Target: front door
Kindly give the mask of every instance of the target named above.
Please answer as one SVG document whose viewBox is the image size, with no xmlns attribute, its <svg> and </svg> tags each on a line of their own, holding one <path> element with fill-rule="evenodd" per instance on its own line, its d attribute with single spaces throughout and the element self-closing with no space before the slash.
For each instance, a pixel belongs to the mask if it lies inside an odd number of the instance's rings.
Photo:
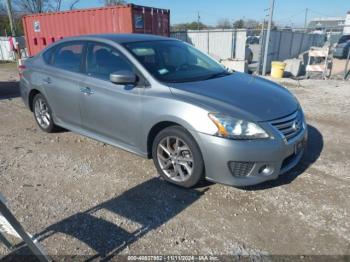
<svg viewBox="0 0 350 262">
<path fill-rule="evenodd" d="M 139 140 L 139 134 L 141 122 L 140 115 L 141 117 L 141 95 L 144 88 L 128 85 L 118 85 L 109 81 L 109 77 L 111 73 L 123 70 L 133 71 L 133 67 L 130 63 L 119 51 L 114 48 L 104 44 L 92 42 L 88 44 L 86 55 L 86 72 L 87 76 L 81 89 L 82 101 L 82 115 L 83 127 L 97 135 L 111 140 L 117 143 L 123 143 L 127 145 L 136 146 Z"/>
</svg>

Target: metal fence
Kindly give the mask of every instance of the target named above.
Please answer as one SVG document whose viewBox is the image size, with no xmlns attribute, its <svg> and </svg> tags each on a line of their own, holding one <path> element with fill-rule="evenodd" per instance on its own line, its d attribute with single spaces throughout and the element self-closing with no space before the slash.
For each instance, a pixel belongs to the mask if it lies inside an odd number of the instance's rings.
<svg viewBox="0 0 350 262">
<path fill-rule="evenodd" d="M 324 45 L 327 39 L 325 34 L 313 34 L 301 32 L 297 32 L 280 30 L 273 30 L 270 35 L 270 39 L 267 57 L 267 61 L 266 68 L 268 73 L 271 69 L 271 61 L 283 61 L 287 59 L 298 57 L 302 53 L 310 49 L 311 46 L 315 46 L 320 47 Z M 265 33 L 261 40 L 265 39 Z M 260 62 L 259 68 L 263 67 Z M 264 40 L 262 44 L 264 46 Z"/>
<path fill-rule="evenodd" d="M 253 57 L 252 61 L 248 61 L 252 64 L 249 70 L 261 73 L 263 59 L 264 42 L 266 30 L 265 30 L 263 35 L 261 31 L 259 32 L 248 31 L 245 29 L 240 29 L 236 30 L 192 30 L 176 32 L 171 32 L 171 37 L 184 41 L 193 45 L 197 48 L 206 53 L 219 60 L 232 59 L 242 61 L 247 60 L 251 53 Z M 326 40 L 326 36 L 323 34 L 312 34 L 305 32 L 297 32 L 281 30 L 273 30 L 271 32 L 266 69 L 268 73 L 271 68 L 271 63 L 273 60 L 282 61 L 287 59 L 296 57 L 313 46 L 322 46 Z M 255 35 L 259 39 L 259 43 L 249 44 L 249 40 L 247 45 L 247 36 Z"/>
<path fill-rule="evenodd" d="M 332 45 L 333 45 L 337 43 L 340 38 L 343 34 L 342 32 L 331 32 L 327 33 L 327 40 L 331 46 Z"/>
<path fill-rule="evenodd" d="M 170 36 L 177 39 L 184 41 L 193 45 L 197 48 L 206 53 L 210 55 L 218 60 L 233 59 L 240 60 L 245 60 L 246 56 L 246 39 L 247 31 L 244 29 L 239 29 L 237 30 L 191 30 L 183 31 L 171 32 Z"/>
</svg>

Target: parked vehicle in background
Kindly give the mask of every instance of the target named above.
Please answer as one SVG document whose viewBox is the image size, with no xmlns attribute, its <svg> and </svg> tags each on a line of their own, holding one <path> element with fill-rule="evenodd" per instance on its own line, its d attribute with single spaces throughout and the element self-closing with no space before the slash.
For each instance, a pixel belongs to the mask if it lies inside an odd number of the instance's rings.
<svg viewBox="0 0 350 262">
<path fill-rule="evenodd" d="M 144 157 L 152 158 L 159 173 L 165 180 L 183 187 L 192 187 L 203 179 L 236 186 L 252 185 L 276 178 L 296 165 L 302 156 L 307 135 L 307 127 L 301 107 L 295 97 L 286 89 L 268 80 L 242 73 L 227 71 L 222 65 L 190 45 L 178 40 L 157 36 L 133 34 L 114 34 L 76 37 L 57 42 L 34 57 L 27 59 L 21 69 L 20 91 L 25 103 L 34 114 L 35 119 L 41 129 L 47 132 L 54 132 L 59 126 L 135 153 Z"/>
<path fill-rule="evenodd" d="M 246 40 L 246 43 L 249 44 L 259 44 L 259 38 L 256 36 L 248 36 Z"/>
<path fill-rule="evenodd" d="M 345 35 L 341 36 L 336 45 L 333 52 L 333 56 L 337 58 L 347 58 L 348 53 L 350 48 L 350 33 L 349 35 Z"/>
</svg>

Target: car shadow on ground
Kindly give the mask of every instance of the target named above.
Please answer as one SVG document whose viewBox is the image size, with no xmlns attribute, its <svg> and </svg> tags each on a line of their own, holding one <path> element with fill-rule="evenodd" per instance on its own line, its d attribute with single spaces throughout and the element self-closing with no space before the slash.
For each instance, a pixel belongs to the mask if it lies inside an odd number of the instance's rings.
<svg viewBox="0 0 350 262">
<path fill-rule="evenodd" d="M 98 254 L 91 257 L 86 257 L 86 260 L 104 259 L 111 259 L 129 245 L 135 242 L 149 232 L 156 229 L 177 215 L 200 198 L 204 194 L 204 190 L 185 189 L 170 184 L 157 178 L 153 178 L 124 192 L 115 198 L 109 200 L 80 213 L 77 213 L 48 227 L 34 237 L 40 241 L 50 237 L 56 234 L 64 234 L 82 242 Z M 16 251 L 12 252 L 7 258 L 25 255 L 30 255 L 30 251 L 24 246 L 18 246 Z"/>
<path fill-rule="evenodd" d="M 13 98 L 20 97 L 19 81 L 0 81 L 0 100 Z"/>
<path fill-rule="evenodd" d="M 275 180 L 269 181 L 256 185 L 252 186 L 242 187 L 242 189 L 247 190 L 262 190 L 280 186 L 291 183 L 294 180 L 312 165 L 320 156 L 323 149 L 323 137 L 319 130 L 311 125 L 308 125 L 308 140 L 307 144 L 306 149 L 301 160 L 298 165 L 291 170 L 279 176 L 279 178 Z"/>
</svg>

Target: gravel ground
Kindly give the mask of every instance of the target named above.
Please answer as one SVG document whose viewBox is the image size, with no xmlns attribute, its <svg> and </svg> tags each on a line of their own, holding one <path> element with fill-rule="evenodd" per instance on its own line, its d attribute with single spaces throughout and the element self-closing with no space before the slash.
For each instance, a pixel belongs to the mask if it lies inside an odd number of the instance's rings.
<svg viewBox="0 0 350 262">
<path fill-rule="evenodd" d="M 39 130 L 31 113 L 24 106 L 20 98 L 8 99 L 8 95 L 2 95 L 2 90 L 8 89 L 7 81 L 11 82 L 17 77 L 13 70 L 0 68 L 0 135 L 0 192 L 7 198 L 9 207 L 28 231 L 37 236 L 49 255 L 86 255 L 92 257 L 109 257 L 118 254 L 211 254 L 248 255 L 254 257 L 268 254 L 273 255 L 350 255 L 350 161 L 350 124 L 349 120 L 350 82 L 308 80 L 283 82 L 299 99 L 304 109 L 309 124 L 310 137 L 307 151 L 300 165 L 277 180 L 257 186 L 241 189 L 215 184 L 205 184 L 195 189 L 182 189 L 168 184 L 159 179 L 152 162 L 111 146 L 68 132 L 46 134 Z M 0 257 L 10 252 L 0 243 Z M 17 95 L 17 85 L 12 83 L 12 96 Z"/>
</svg>

